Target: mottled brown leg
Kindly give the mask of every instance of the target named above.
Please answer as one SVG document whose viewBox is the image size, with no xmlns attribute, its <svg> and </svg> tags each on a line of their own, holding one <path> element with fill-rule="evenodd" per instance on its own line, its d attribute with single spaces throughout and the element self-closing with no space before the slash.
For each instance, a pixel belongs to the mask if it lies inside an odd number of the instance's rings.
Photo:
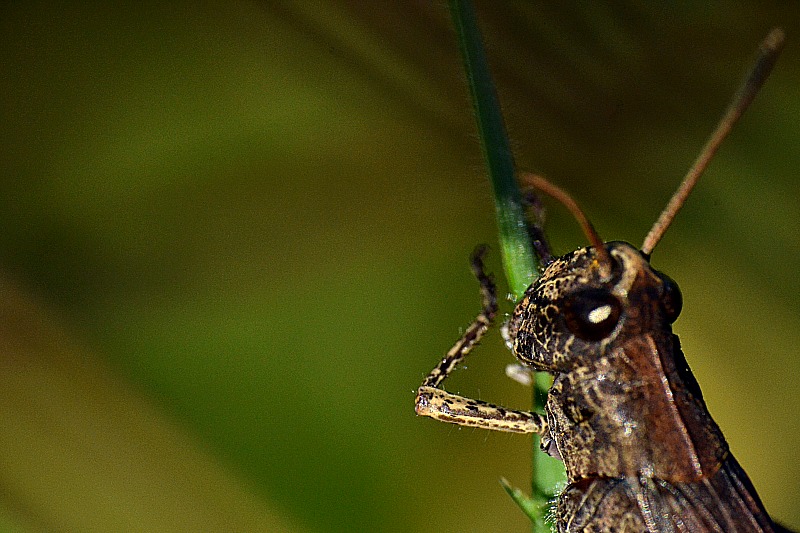
<svg viewBox="0 0 800 533">
<path fill-rule="evenodd" d="M 540 414 L 507 409 L 484 402 L 454 395 L 438 387 L 479 341 L 491 325 L 497 311 L 496 287 L 490 277 L 485 274 L 482 259 L 485 252 L 485 247 L 479 247 L 472 255 L 471 266 L 480 284 L 483 303 L 482 311 L 441 361 L 423 381 L 416 398 L 416 410 L 417 414 L 464 426 L 477 427 L 500 431 L 543 434 L 547 432 L 546 420 Z"/>
</svg>

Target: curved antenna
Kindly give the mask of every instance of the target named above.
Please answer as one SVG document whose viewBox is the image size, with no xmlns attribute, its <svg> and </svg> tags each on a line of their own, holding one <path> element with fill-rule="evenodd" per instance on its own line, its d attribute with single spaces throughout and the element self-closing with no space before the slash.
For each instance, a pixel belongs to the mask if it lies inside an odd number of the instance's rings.
<svg viewBox="0 0 800 533">
<path fill-rule="evenodd" d="M 728 135 L 735 124 L 750 104 L 770 73 L 784 44 L 784 32 L 779 28 L 774 28 L 761 43 L 758 56 L 743 84 L 735 94 L 724 115 L 675 193 L 644 240 L 641 250 L 645 255 L 649 256 L 685 202 L 688 196 L 723 141 Z"/>
<path fill-rule="evenodd" d="M 597 252 L 599 262 L 607 269 L 605 273 L 610 273 L 612 263 L 611 258 L 602 240 L 591 223 L 575 201 L 567 192 L 546 180 L 544 177 L 534 174 L 525 172 L 519 175 L 520 180 L 525 184 L 533 187 L 550 196 L 565 206 L 572 214 L 580 224 L 585 234 Z"/>
</svg>

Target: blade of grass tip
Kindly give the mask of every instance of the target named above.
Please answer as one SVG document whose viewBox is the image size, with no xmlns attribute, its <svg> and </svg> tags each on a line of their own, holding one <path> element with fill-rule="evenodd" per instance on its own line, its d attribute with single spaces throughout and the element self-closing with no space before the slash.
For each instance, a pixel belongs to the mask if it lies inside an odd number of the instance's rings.
<svg viewBox="0 0 800 533">
<path fill-rule="evenodd" d="M 521 490 L 512 486 L 505 478 L 501 478 L 500 483 L 504 490 L 529 518 L 535 525 L 540 519 L 540 518 L 547 510 L 543 507 L 543 503 L 531 497 L 529 497 Z"/>
<path fill-rule="evenodd" d="M 473 3 L 467 0 L 450 0 L 449 5 L 470 90 L 482 149 L 494 195 L 503 263 L 509 286 L 515 300 L 519 298 L 538 275 L 539 267 L 531 241 L 520 192 L 515 176 L 515 167 L 496 91 L 488 68 L 482 38 L 478 28 Z M 540 451 L 538 435 L 533 438 L 532 506 L 521 506 L 531 519 L 534 532 L 549 532 L 550 528 L 544 521 L 546 506 L 564 480 L 563 464 Z M 537 376 L 534 392 L 533 409 L 540 412 L 543 408 L 543 398 L 549 386 L 549 375 Z"/>
</svg>

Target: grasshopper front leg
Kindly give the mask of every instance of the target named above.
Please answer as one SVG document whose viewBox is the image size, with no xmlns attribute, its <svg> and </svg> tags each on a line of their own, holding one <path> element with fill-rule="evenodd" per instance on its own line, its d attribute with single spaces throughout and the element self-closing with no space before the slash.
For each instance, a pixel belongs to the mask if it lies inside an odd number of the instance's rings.
<svg viewBox="0 0 800 533">
<path fill-rule="evenodd" d="M 428 416 L 435 419 L 464 426 L 475 427 L 507 432 L 547 434 L 547 421 L 542 415 L 535 413 L 508 409 L 481 401 L 475 400 L 452 394 L 438 387 L 480 340 L 491 325 L 497 312 L 497 302 L 495 285 L 490 277 L 485 274 L 482 258 L 485 252 L 485 247 L 480 247 L 471 255 L 471 267 L 480 284 L 483 306 L 480 313 L 442 360 L 427 376 L 418 390 L 416 401 L 416 411 L 418 415 Z"/>
</svg>

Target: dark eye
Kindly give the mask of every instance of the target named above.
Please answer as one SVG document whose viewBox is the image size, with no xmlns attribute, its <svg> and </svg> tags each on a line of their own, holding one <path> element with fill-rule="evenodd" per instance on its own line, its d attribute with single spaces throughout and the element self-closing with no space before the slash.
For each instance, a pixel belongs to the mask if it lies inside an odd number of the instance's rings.
<svg viewBox="0 0 800 533">
<path fill-rule="evenodd" d="M 661 279 L 663 283 L 662 295 L 661 299 L 667 321 L 671 324 L 677 319 L 682 309 L 682 295 L 677 283 L 668 276 L 659 272 L 658 275 Z"/>
<path fill-rule="evenodd" d="M 621 305 L 617 298 L 604 289 L 586 289 L 577 292 L 568 297 L 564 304 L 564 317 L 567 327 L 574 335 L 583 340 L 590 341 L 599 341 L 606 337 L 616 328 L 621 312 Z"/>
</svg>

